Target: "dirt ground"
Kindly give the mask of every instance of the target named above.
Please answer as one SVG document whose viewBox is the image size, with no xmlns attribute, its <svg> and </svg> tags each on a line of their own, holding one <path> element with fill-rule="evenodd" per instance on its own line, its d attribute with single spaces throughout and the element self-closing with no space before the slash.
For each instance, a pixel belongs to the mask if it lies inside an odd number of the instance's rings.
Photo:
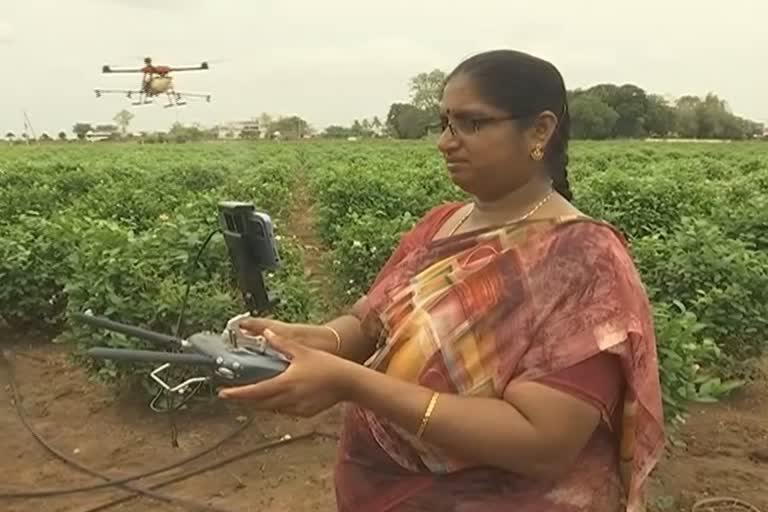
<svg viewBox="0 0 768 512">
<path fill-rule="evenodd" d="M 199 404 L 177 414 L 178 448 L 172 447 L 168 416 L 151 412 L 146 400 L 130 394 L 116 397 L 101 385 L 89 381 L 81 370 L 68 364 L 66 347 L 44 343 L 14 345 L 18 384 L 29 421 L 50 443 L 82 464 L 115 477 L 138 473 L 176 461 L 212 444 L 242 424 L 249 411 L 213 400 L 209 403 Z M 653 511 L 688 511 L 696 500 L 709 496 L 728 496 L 746 500 L 768 512 L 768 381 L 762 380 L 725 403 L 694 406 L 680 437 L 681 447 L 671 447 L 670 453 L 655 475 L 652 490 Z M 335 440 L 317 437 L 279 446 L 158 490 L 163 493 L 221 507 L 231 511 L 331 511 L 335 509 L 332 472 L 335 456 Z M 17 417 L 10 394 L 8 372 L 0 368 L 0 493 L 43 490 L 92 484 L 100 480 L 79 473 L 46 453 L 25 430 Z M 203 459 L 139 482 L 144 487 L 191 469 L 220 460 L 286 434 L 295 436 L 312 431 L 338 433 L 341 410 L 337 408 L 313 419 L 301 420 L 269 414 L 259 415 L 245 431 Z M 7 512 L 45 511 L 56 512 L 83 512 L 129 493 L 121 490 L 105 489 L 88 493 L 41 499 L 0 501 L 0 509 Z M 185 510 L 142 497 L 109 509 L 116 511 L 176 511 Z"/>
<path fill-rule="evenodd" d="M 735 393 L 728 399 L 716 404 L 696 404 L 690 408 L 690 417 L 680 432 L 678 443 L 669 443 L 668 455 L 655 473 L 652 494 L 656 511 L 688 511 L 696 501 L 710 497 L 726 496 L 746 501 L 764 512 L 768 512 L 768 357 L 760 365 L 762 378 Z M 746 508 L 731 508 L 722 510 L 746 510 Z"/>
<path fill-rule="evenodd" d="M 117 397 L 103 386 L 89 381 L 82 370 L 68 364 L 65 347 L 37 344 L 27 348 L 17 346 L 16 377 L 29 421 L 52 445 L 88 467 L 118 477 L 138 473 L 176 461 L 213 444 L 240 426 L 249 411 L 213 400 L 209 403 L 197 404 L 175 415 L 178 432 L 178 449 L 172 446 L 168 416 L 150 411 L 147 400 L 136 394 Z M 229 511 L 334 511 L 332 468 L 335 452 L 335 440 L 319 437 L 278 446 L 215 470 L 157 490 L 166 494 L 218 506 Z M 0 387 L 3 391 L 0 412 L 0 492 L 20 492 L 81 486 L 101 482 L 69 467 L 54 458 L 38 445 L 21 424 L 14 409 L 6 372 L 0 371 Z M 295 436 L 316 430 L 331 433 L 338 432 L 340 410 L 334 410 L 309 420 L 301 420 L 270 414 L 256 416 L 252 424 L 238 436 L 211 454 L 182 468 L 141 481 L 141 485 L 148 485 L 241 452 L 287 434 Z M 58 512 L 83 511 L 129 493 L 108 489 L 63 497 L 24 500 L 0 501 L 0 509 L 5 512 L 42 511 Z M 111 509 L 117 511 L 180 511 L 185 509 L 142 498 Z"/>
</svg>

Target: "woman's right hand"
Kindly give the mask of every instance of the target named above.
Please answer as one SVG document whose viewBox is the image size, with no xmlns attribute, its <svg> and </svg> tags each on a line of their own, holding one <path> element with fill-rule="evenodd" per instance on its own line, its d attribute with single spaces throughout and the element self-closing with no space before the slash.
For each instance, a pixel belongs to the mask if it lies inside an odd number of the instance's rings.
<svg viewBox="0 0 768 512">
<path fill-rule="evenodd" d="M 298 325 L 277 320 L 258 317 L 249 317 L 241 319 L 238 323 L 238 327 L 246 334 L 254 336 L 261 336 L 267 328 L 280 336 L 296 339 Z"/>
<path fill-rule="evenodd" d="M 246 335 L 257 336 L 263 335 L 263 332 L 268 329 L 277 335 L 312 348 L 331 352 L 335 351 L 335 336 L 332 331 L 321 326 L 317 325 L 294 323 L 290 323 L 277 320 L 258 317 L 250 317 L 241 319 L 238 323 L 239 327 Z"/>
</svg>

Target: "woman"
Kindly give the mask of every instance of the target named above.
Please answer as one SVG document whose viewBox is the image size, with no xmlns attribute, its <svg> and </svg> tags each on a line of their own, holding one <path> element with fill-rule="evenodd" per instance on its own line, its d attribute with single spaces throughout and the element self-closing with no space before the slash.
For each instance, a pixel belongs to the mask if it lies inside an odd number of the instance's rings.
<svg viewBox="0 0 768 512">
<path fill-rule="evenodd" d="M 368 292 L 349 313 L 322 326 L 290 324 L 264 319 L 246 319 L 240 326 L 252 334 L 264 333 L 270 343 L 293 359 L 287 372 L 266 382 L 222 391 L 221 397 L 249 399 L 258 408 L 309 417 L 340 402 L 348 402 L 336 471 L 337 500 L 339 511 L 438 511 L 594 512 L 644 509 L 644 485 L 663 447 L 663 420 L 651 308 L 624 241 L 611 226 L 585 216 L 572 206 L 566 171 L 569 124 L 565 85 L 557 69 L 543 60 L 515 51 L 492 51 L 465 60 L 447 78 L 442 99 L 443 132 L 438 143 L 453 181 L 474 198 L 467 204 L 447 204 L 434 208 L 404 237 Z"/>
</svg>

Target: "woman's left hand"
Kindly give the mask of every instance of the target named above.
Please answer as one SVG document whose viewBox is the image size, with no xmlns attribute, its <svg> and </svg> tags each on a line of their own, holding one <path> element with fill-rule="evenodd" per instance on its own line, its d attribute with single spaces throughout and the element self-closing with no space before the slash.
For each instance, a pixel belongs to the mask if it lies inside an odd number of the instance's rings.
<svg viewBox="0 0 768 512">
<path fill-rule="evenodd" d="M 271 331 L 265 329 L 264 334 L 270 345 L 287 356 L 291 361 L 287 369 L 276 377 L 254 384 L 220 390 L 219 397 L 226 399 L 239 399 L 251 401 L 255 408 L 306 417 L 313 416 L 329 408 L 346 399 L 351 379 L 352 370 L 356 364 L 324 351 L 313 349 L 297 342 L 277 335 Z"/>
</svg>

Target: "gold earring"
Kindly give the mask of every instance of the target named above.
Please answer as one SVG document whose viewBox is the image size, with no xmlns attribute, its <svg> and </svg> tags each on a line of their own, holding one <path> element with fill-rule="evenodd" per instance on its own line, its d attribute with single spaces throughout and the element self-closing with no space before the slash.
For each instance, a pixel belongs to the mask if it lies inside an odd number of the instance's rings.
<svg viewBox="0 0 768 512">
<path fill-rule="evenodd" d="M 530 155 L 532 159 L 536 161 L 540 161 L 544 157 L 544 153 L 542 148 L 540 144 L 537 144 L 531 152 Z"/>
</svg>

